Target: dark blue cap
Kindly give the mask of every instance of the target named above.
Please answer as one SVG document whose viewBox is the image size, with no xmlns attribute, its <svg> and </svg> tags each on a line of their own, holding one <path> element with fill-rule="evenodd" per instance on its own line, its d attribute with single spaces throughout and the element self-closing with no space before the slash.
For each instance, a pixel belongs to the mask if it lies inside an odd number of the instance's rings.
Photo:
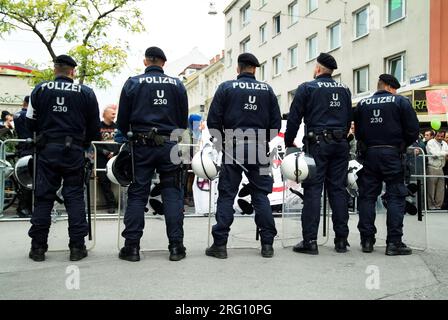
<svg viewBox="0 0 448 320">
<path fill-rule="evenodd" d="M 329 54 L 325 53 L 321 53 L 317 58 L 317 62 L 328 69 L 332 70 L 336 70 L 338 67 L 337 63 L 333 56 L 332 56 Z"/>
<path fill-rule="evenodd" d="M 260 67 L 259 61 L 258 60 L 253 54 L 249 53 L 243 53 L 238 56 L 238 63 L 243 63 L 247 65 L 258 67 Z"/>
<path fill-rule="evenodd" d="M 167 61 L 166 57 L 162 49 L 161 49 L 157 47 L 149 47 L 145 52 L 145 57 L 154 57 L 162 59 L 163 61 Z"/>
<path fill-rule="evenodd" d="M 394 89 L 398 89 L 401 88 L 401 85 L 399 81 L 393 75 L 387 74 L 382 74 L 381 76 L 380 74 L 379 80 L 383 82 L 387 85 L 388 85 Z"/>
</svg>

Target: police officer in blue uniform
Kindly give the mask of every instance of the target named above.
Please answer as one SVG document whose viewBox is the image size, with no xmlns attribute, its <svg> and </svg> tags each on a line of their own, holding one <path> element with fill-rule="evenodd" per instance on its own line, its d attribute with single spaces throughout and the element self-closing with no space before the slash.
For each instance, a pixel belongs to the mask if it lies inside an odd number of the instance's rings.
<svg viewBox="0 0 448 320">
<path fill-rule="evenodd" d="M 206 250 L 206 255 L 218 258 L 227 258 L 226 246 L 231 225 L 234 218 L 233 204 L 242 178 L 243 169 L 248 179 L 251 197 L 255 212 L 255 221 L 260 231 L 261 241 L 261 256 L 268 258 L 274 255 L 273 242 L 277 233 L 269 200 L 267 195 L 272 192 L 273 178 L 263 170 L 270 165 L 253 154 L 266 154 L 266 145 L 276 134 L 281 127 L 281 116 L 276 95 L 270 86 L 255 79 L 255 71 L 260 65 L 256 57 L 249 53 L 243 53 L 238 58 L 238 76 L 236 80 L 224 82 L 218 87 L 211 104 L 207 120 L 207 125 L 212 135 L 222 135 L 225 130 L 244 130 L 247 134 L 247 143 L 240 140 L 236 141 L 226 132 L 224 147 L 223 163 L 219 177 L 218 191 L 219 195 L 217 202 L 216 223 L 213 227 L 212 232 L 214 242 L 212 246 Z M 248 155 L 241 157 L 235 155 L 238 148 Z M 275 135 L 270 131 L 275 130 Z M 237 147 L 241 144 L 242 148 Z"/>
<path fill-rule="evenodd" d="M 404 183 L 404 154 L 407 148 L 418 139 L 419 127 L 417 116 L 408 99 L 395 94 L 400 87 L 399 81 L 391 75 L 384 74 L 379 77 L 378 90 L 372 97 L 363 99 L 358 103 L 355 113 L 355 133 L 359 145 L 360 157 L 363 162 L 363 170 L 358 173 L 358 183 L 360 196 L 359 201 L 359 221 L 358 228 L 360 232 L 362 251 L 368 253 L 373 251 L 375 240 L 376 229 L 374 224 L 376 215 L 375 208 L 376 201 L 382 190 L 383 181 L 386 183 L 387 217 L 387 240 L 386 255 L 409 255 L 413 251 L 402 242 L 403 226 L 406 198 L 408 191 Z"/>
<path fill-rule="evenodd" d="M 32 216 L 29 234 L 32 240 L 29 257 L 35 261 L 43 261 L 48 247 L 47 241 L 51 220 L 51 214 L 57 191 L 60 187 L 63 179 L 62 193 L 68 216 L 68 229 L 70 240 L 69 244 L 71 261 L 80 260 L 87 256 L 84 237 L 88 234 L 84 196 L 84 169 L 85 161 L 84 150 L 89 146 L 91 141 L 100 139 L 99 130 L 100 125 L 98 103 L 93 90 L 87 86 L 74 83 L 76 63 L 71 56 L 61 55 L 54 59 L 55 80 L 43 82 L 37 85 L 32 92 L 30 98 L 30 104 L 27 111 L 27 126 L 30 131 L 36 133 L 37 164 L 34 210 Z"/>
<path fill-rule="evenodd" d="M 125 228 L 121 235 L 125 238 L 125 245 L 119 253 L 119 258 L 130 261 L 139 261 L 140 240 L 142 236 L 145 222 L 145 207 L 148 201 L 151 183 L 155 170 L 159 173 L 162 192 L 163 208 L 166 225 L 166 230 L 169 241 L 170 261 L 178 261 L 186 257 L 186 249 L 183 244 L 184 233 L 183 228 L 183 178 L 181 165 L 177 160 L 171 158 L 170 154 L 177 155 L 177 141 L 171 141 L 170 136 L 174 130 L 186 129 L 188 125 L 188 101 L 185 87 L 179 79 L 172 78 L 164 74 L 163 67 L 167 59 L 163 51 L 157 47 L 151 47 L 146 50 L 144 59 L 145 73 L 128 79 L 123 88 L 120 99 L 117 123 L 117 129 L 125 135 L 132 131 L 134 168 L 134 179 L 128 190 L 128 203 L 124 218 Z"/>
<path fill-rule="evenodd" d="M 25 96 L 22 106 L 22 109 L 14 114 L 14 118 L 15 130 L 17 134 L 18 139 L 23 139 L 32 138 L 32 133 L 28 129 L 26 125 L 26 116 L 27 110 L 29 103 L 29 96 Z M 30 217 L 32 210 L 32 191 L 27 189 L 22 186 L 19 186 L 18 199 L 19 201 L 17 209 L 17 214 L 21 217 Z M 32 148 L 31 144 L 22 142 L 17 145 L 17 150 L 19 157 L 23 157 L 32 154 Z"/>
<path fill-rule="evenodd" d="M 304 193 L 304 202 L 301 219 L 303 240 L 293 248 L 295 252 L 318 255 L 317 240 L 320 214 L 322 190 L 324 182 L 328 192 L 329 201 L 332 211 L 332 217 L 335 234 L 335 250 L 341 253 L 346 252 L 348 244 L 347 239 L 349 233 L 348 224 L 349 217 L 348 212 L 346 185 L 349 154 L 349 144 L 346 138 L 351 125 L 353 116 L 350 91 L 346 86 L 333 80 L 331 75 L 337 67 L 337 63 L 331 55 L 323 53 L 318 56 L 314 74 L 315 80 L 301 84 L 298 88 L 291 106 L 285 134 L 285 144 L 287 148 L 294 146 L 294 140 L 303 118 L 305 125 L 305 132 L 304 143 L 306 151 L 314 158 L 316 165 L 316 175 L 303 183 Z"/>
</svg>

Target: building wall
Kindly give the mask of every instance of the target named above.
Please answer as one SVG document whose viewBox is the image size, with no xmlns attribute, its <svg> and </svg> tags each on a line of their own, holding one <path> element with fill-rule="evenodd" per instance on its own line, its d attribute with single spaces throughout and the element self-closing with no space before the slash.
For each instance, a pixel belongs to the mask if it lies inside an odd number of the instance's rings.
<svg viewBox="0 0 448 320">
<path fill-rule="evenodd" d="M 430 80 L 432 85 L 444 84 L 448 84 L 448 63 L 445 62 L 448 57 L 448 21 L 447 17 L 448 11 L 448 1 L 444 0 L 431 0 L 431 20 L 430 27 L 431 31 L 430 38 L 430 55 L 431 75 Z"/>
<path fill-rule="evenodd" d="M 186 80 L 185 85 L 187 90 L 189 105 L 189 113 L 200 113 L 200 106 L 202 105 L 206 106 L 204 112 L 207 113 L 216 90 L 220 83 L 223 82 L 223 77 L 224 65 L 222 59 L 199 71 Z"/>
<path fill-rule="evenodd" d="M 318 37 L 318 52 L 329 52 L 329 42 L 328 27 L 339 20 L 341 21 L 341 47 L 330 52 L 337 60 L 340 68 L 333 74 L 352 89 L 354 81 L 354 69 L 369 65 L 369 92 L 358 96 L 354 95 L 355 101 L 375 91 L 378 75 L 387 72 L 385 59 L 398 53 L 405 52 L 405 79 L 402 92 L 429 85 L 429 81 L 423 81 L 410 86 L 410 77 L 429 73 L 429 1 L 413 0 L 406 0 L 406 13 L 404 18 L 387 26 L 387 0 L 352 0 L 348 1 L 332 0 L 318 0 L 318 9 L 308 14 L 308 0 L 298 0 L 299 10 L 299 21 L 289 26 L 288 6 L 293 0 L 265 0 L 266 4 L 260 8 L 261 0 L 250 0 L 251 10 L 250 23 L 242 28 L 240 24 L 240 10 L 249 0 L 235 0 L 225 10 L 225 23 L 232 19 L 232 33 L 225 38 L 225 53 L 232 51 L 231 57 L 226 55 L 224 79 L 234 78 L 237 56 L 241 53 L 240 42 L 249 36 L 251 37 L 249 51 L 255 54 L 261 63 L 266 62 L 266 80 L 280 97 L 281 112 L 287 112 L 293 96 L 293 92 L 300 83 L 311 80 L 316 60 L 307 60 L 307 38 L 317 33 Z M 369 35 L 354 41 L 354 12 L 370 3 Z M 298 67 L 288 70 L 288 48 L 298 44 Z M 272 70 L 273 66 L 272 57 L 281 53 L 282 73 L 274 78 Z M 273 37 L 273 17 L 281 12 L 281 33 Z M 267 42 L 260 45 L 259 27 L 265 23 L 267 27 Z M 228 59 L 232 59 L 233 63 L 229 66 Z"/>
</svg>

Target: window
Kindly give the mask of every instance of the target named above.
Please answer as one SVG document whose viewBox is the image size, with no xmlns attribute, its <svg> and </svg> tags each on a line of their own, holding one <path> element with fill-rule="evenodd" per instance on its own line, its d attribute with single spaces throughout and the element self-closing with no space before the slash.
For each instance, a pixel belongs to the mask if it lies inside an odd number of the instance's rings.
<svg viewBox="0 0 448 320">
<path fill-rule="evenodd" d="M 405 80 L 405 54 L 401 54 L 396 56 L 388 58 L 387 61 L 387 71 L 388 73 L 394 75 L 402 84 Z"/>
<path fill-rule="evenodd" d="M 356 12 L 355 13 L 355 39 L 357 39 L 366 35 L 369 33 L 369 8 L 368 6 Z"/>
<path fill-rule="evenodd" d="M 228 50 L 226 55 L 225 58 L 227 67 L 231 67 L 232 65 L 232 50 Z"/>
<path fill-rule="evenodd" d="M 388 6 L 387 10 L 388 14 L 388 23 L 391 23 L 400 19 L 404 17 L 405 15 L 405 0 L 390 0 L 386 1 L 388 2 L 387 6 Z"/>
<path fill-rule="evenodd" d="M 250 22 L 250 2 L 247 3 L 247 4 L 242 7 L 240 11 L 241 21 L 241 26 L 242 28 L 249 24 Z"/>
<path fill-rule="evenodd" d="M 280 13 L 275 16 L 274 15 L 273 22 L 273 34 L 274 36 L 279 34 L 281 31 L 281 17 Z"/>
<path fill-rule="evenodd" d="M 362 68 L 361 68 L 354 71 L 354 81 L 355 93 L 357 94 L 361 94 L 369 91 L 369 67 L 367 66 Z"/>
<path fill-rule="evenodd" d="M 310 13 L 318 9 L 318 0 L 308 0 L 308 13 Z"/>
<path fill-rule="evenodd" d="M 260 0 L 260 6 L 259 7 L 261 8 L 265 6 L 267 2 L 267 0 Z"/>
<path fill-rule="evenodd" d="M 274 57 L 273 58 L 273 75 L 274 77 L 280 75 L 282 70 L 281 61 L 281 56 L 280 54 Z"/>
<path fill-rule="evenodd" d="M 259 69 L 258 68 L 259 76 L 259 80 L 261 81 L 265 81 L 266 79 L 266 62 L 262 62 L 264 63 L 261 63 Z"/>
<path fill-rule="evenodd" d="M 266 23 L 261 26 L 260 26 L 259 30 L 260 38 L 260 44 L 264 44 L 266 41 Z"/>
<path fill-rule="evenodd" d="M 298 49 L 297 45 L 288 49 L 289 63 L 289 69 L 291 69 L 297 67 L 298 63 Z"/>
<path fill-rule="evenodd" d="M 232 33 L 232 19 L 230 19 L 227 21 L 226 28 L 226 34 L 228 38 Z"/>
<path fill-rule="evenodd" d="M 299 18 L 299 7 L 297 1 L 295 1 L 290 4 L 289 4 L 288 8 L 289 24 L 292 25 L 298 22 Z"/>
<path fill-rule="evenodd" d="M 245 38 L 242 42 L 241 40 L 240 47 L 240 52 L 242 53 L 249 52 L 250 37 Z"/>
<path fill-rule="evenodd" d="M 341 46 L 341 24 L 340 22 L 336 22 L 338 23 L 334 24 L 328 28 L 329 32 L 329 49 L 330 51 L 338 48 Z"/>
<path fill-rule="evenodd" d="M 307 39 L 308 53 L 308 61 L 311 60 L 312 60 L 317 57 L 318 54 L 317 49 L 317 34 L 315 34 Z"/>
</svg>

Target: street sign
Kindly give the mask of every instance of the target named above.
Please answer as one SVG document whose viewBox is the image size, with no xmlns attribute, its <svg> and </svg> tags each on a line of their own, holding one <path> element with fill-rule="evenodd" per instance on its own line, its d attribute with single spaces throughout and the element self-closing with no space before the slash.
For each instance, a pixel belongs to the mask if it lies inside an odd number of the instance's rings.
<svg viewBox="0 0 448 320">
<path fill-rule="evenodd" d="M 410 83 L 411 85 L 414 84 L 425 81 L 428 79 L 426 72 L 425 74 L 423 74 L 416 76 L 410 78 Z"/>
</svg>

